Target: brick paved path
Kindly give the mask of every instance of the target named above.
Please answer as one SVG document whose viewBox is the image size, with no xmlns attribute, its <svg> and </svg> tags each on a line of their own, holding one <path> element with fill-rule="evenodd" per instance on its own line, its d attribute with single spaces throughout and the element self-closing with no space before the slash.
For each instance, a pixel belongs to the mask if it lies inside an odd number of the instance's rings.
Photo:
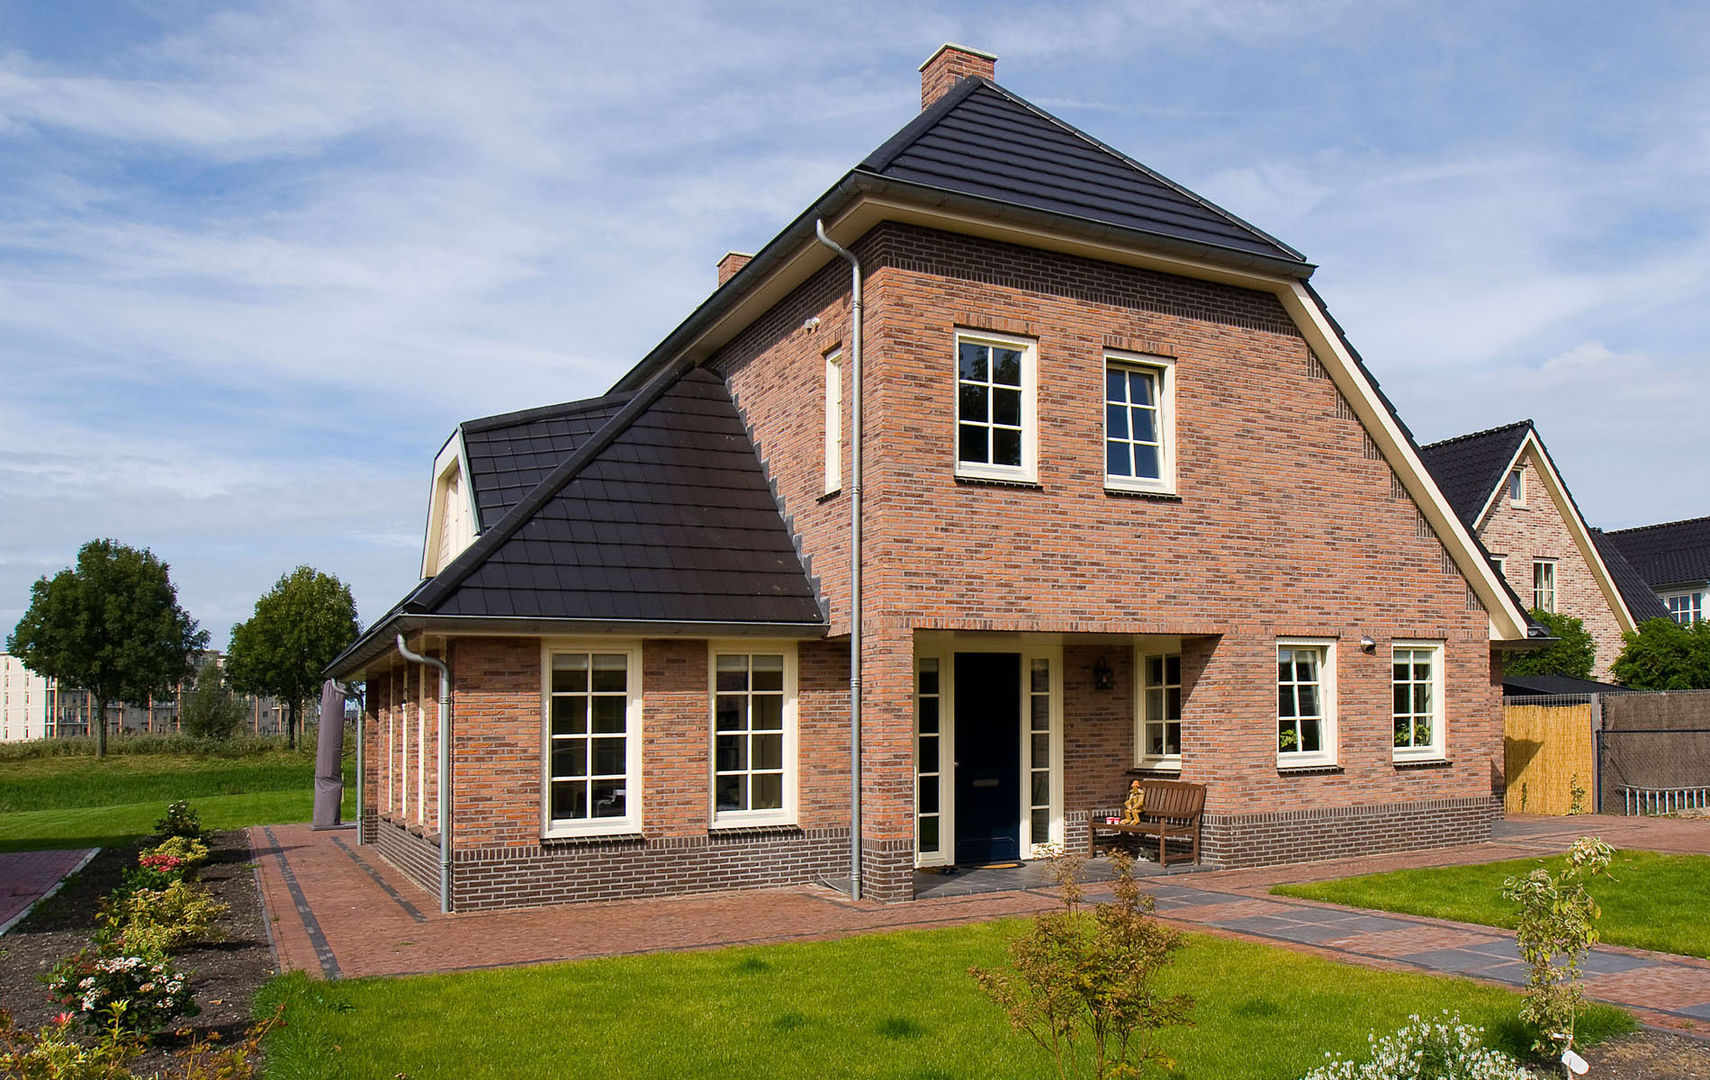
<svg viewBox="0 0 1710 1080">
<path fill-rule="evenodd" d="M 6 853 L 0 853 L 0 935 L 23 916 L 32 905 L 70 873 L 77 869 L 93 855 L 94 848 Z"/>
<path fill-rule="evenodd" d="M 623 954 L 832 938 L 882 930 L 944 926 L 1031 913 L 1055 905 L 1054 894 L 1039 888 L 930 898 L 897 905 L 854 903 L 826 888 L 806 887 L 441 916 L 432 900 L 348 832 L 312 832 L 306 824 L 251 829 L 280 965 L 322 977 L 391 975 L 514 965 Z M 1618 847 L 1710 854 L 1710 821 L 1520 818 L 1504 822 L 1495 841 L 1453 848 L 1283 867 L 1202 872 L 1146 881 L 1160 916 L 1178 925 L 1220 935 L 1253 939 L 1342 961 L 1380 968 L 1457 974 L 1517 986 L 1526 976 L 1509 935 L 1487 927 L 1347 908 L 1267 895 L 1271 885 L 1417 866 L 1469 864 L 1558 852 L 1583 832 L 1597 832 Z M 1685 1029 L 1710 1019 L 1710 961 L 1602 946 L 1584 964 L 1589 995 L 1631 1009 L 1646 1022 Z M 1108 892 L 1108 886 L 1090 885 L 1089 895 Z"/>
</svg>

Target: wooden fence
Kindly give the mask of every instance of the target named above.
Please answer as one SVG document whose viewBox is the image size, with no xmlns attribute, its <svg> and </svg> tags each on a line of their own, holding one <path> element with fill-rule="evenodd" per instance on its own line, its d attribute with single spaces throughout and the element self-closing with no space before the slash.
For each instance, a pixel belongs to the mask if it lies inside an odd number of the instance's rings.
<svg viewBox="0 0 1710 1080">
<path fill-rule="evenodd" d="M 1578 811 L 1594 812 L 1596 763 L 1593 703 L 1588 702 L 1569 704 L 1507 704 L 1504 708 L 1506 779 L 1505 809 L 1510 813 L 1565 815 L 1574 809 L 1574 787 L 1581 789 Z"/>
</svg>

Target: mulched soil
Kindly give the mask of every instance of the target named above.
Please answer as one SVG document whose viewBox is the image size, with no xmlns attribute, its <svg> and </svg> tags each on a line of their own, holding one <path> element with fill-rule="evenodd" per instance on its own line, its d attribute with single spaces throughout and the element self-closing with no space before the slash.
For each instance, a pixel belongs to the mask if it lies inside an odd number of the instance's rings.
<svg viewBox="0 0 1710 1080">
<path fill-rule="evenodd" d="M 218 922 L 222 939 L 175 954 L 174 964 L 191 974 L 191 987 L 202 1012 L 185 1022 L 196 1038 L 216 1033 L 223 1045 L 239 1041 L 252 1022 L 251 1004 L 257 991 L 276 971 L 250 849 L 243 831 L 216 832 L 210 840 L 210 862 L 200 870 L 199 879 L 230 909 Z M 42 975 L 89 943 L 99 900 L 119 884 L 124 870 L 135 864 L 136 846 L 104 848 L 84 870 L 71 878 L 55 896 L 38 905 L 24 921 L 0 938 L 0 1006 L 10 1010 L 19 1026 L 34 1029 L 46 1024 L 63 1008 L 48 996 Z M 167 1053 L 188 1040 L 168 1033 L 157 1038 L 154 1050 L 131 1066 L 143 1075 L 164 1064 Z"/>
<path fill-rule="evenodd" d="M 1583 1054 L 1590 1067 L 1587 1076 L 1610 1080 L 1710 1080 L 1710 1044 L 1701 1039 L 1653 1030 L 1644 1030 L 1588 1048 Z"/>
</svg>

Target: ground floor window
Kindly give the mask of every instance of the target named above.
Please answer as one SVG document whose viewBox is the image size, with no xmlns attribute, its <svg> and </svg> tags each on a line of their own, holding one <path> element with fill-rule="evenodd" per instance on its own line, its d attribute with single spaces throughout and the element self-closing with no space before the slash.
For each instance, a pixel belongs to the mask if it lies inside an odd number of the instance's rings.
<svg viewBox="0 0 1710 1080">
<path fill-rule="evenodd" d="M 546 785 L 545 823 L 548 834 L 621 831 L 639 826 L 639 810 L 631 794 L 638 789 L 640 710 L 639 646 L 624 648 L 606 646 L 583 649 L 550 649 L 547 654 Z"/>
<path fill-rule="evenodd" d="M 1043 657 L 1034 657 L 1029 660 L 1027 675 L 1026 712 L 1028 731 L 1027 762 L 1030 842 L 1035 847 L 1050 843 L 1053 802 L 1052 765 L 1052 684 L 1050 659 Z"/>
<path fill-rule="evenodd" d="M 1394 728 L 1394 755 L 1397 760 L 1442 758 L 1444 741 L 1442 706 L 1442 646 L 1434 643 L 1396 643 L 1392 649 L 1392 712 Z"/>
<path fill-rule="evenodd" d="M 1278 691 L 1278 763 L 1284 767 L 1322 764 L 1334 761 L 1333 646 L 1330 642 L 1294 640 L 1279 642 L 1277 649 Z"/>
<path fill-rule="evenodd" d="M 940 659 L 935 657 L 919 657 L 916 670 L 917 854 L 923 861 L 931 861 L 943 853 L 944 825 L 942 774 L 943 702 Z"/>
<path fill-rule="evenodd" d="M 795 769 L 795 649 L 792 645 L 739 652 L 716 646 L 712 650 L 713 700 L 713 807 L 715 824 L 758 824 L 794 820 Z"/>
<path fill-rule="evenodd" d="M 1182 671 L 1180 653 L 1141 657 L 1140 665 L 1142 686 L 1139 701 L 1141 717 L 1140 764 L 1154 768 L 1179 768 L 1181 763 Z"/>
</svg>

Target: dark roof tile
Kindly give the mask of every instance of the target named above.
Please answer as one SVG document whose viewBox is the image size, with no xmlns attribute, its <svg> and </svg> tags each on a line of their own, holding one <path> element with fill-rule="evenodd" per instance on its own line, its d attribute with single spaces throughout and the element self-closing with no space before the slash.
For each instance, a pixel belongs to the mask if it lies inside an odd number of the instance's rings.
<svg viewBox="0 0 1710 1080">
<path fill-rule="evenodd" d="M 1653 588 L 1710 583 L 1710 516 L 1693 519 L 1612 531 L 1606 534 L 1649 585 Z"/>
<path fill-rule="evenodd" d="M 1635 623 L 1641 623 L 1649 619 L 1670 616 L 1667 608 L 1609 535 L 1599 529 L 1590 529 L 1592 538 Z"/>
<path fill-rule="evenodd" d="M 1480 513 L 1506 474 L 1507 467 L 1534 426 L 1529 419 L 1500 427 L 1456 437 L 1421 447 L 1421 458 L 1456 513 L 1469 529 L 1476 530 Z"/>
</svg>

